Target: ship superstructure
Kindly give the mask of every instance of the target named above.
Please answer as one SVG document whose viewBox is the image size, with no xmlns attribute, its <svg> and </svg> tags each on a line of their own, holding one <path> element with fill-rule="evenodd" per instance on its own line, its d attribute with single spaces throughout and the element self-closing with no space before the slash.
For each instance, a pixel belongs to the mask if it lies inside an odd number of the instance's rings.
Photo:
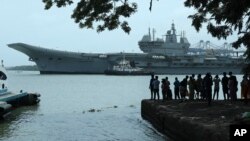
<svg viewBox="0 0 250 141">
<path fill-rule="evenodd" d="M 176 25 L 172 24 L 171 30 L 168 30 L 165 36 L 165 40 L 160 38 L 156 38 L 156 41 L 154 35 L 155 34 L 155 30 L 153 28 L 153 37 L 151 37 L 150 29 L 149 28 L 149 33 L 148 35 L 144 35 L 141 41 L 139 41 L 139 46 L 140 48 L 144 53 L 155 54 L 170 56 L 177 56 L 175 55 L 182 56 L 186 54 L 187 54 L 190 44 L 185 36 L 184 31 L 181 35 L 180 40 L 181 41 L 177 42 L 177 38 L 175 26 Z"/>
<path fill-rule="evenodd" d="M 118 53 L 108 53 L 104 54 L 98 53 L 83 53 L 62 51 L 51 49 L 20 43 L 9 44 L 8 46 L 29 56 L 30 61 L 34 61 L 36 63 L 41 74 L 51 74 L 49 73 L 57 74 L 61 73 L 68 74 L 66 73 L 75 74 L 103 74 L 107 70 L 113 68 L 113 66 L 118 65 L 125 56 L 132 67 L 139 67 L 156 74 L 188 74 L 199 73 L 203 74 L 207 72 L 210 72 L 214 74 L 220 74 L 224 71 L 231 71 L 236 74 L 241 73 L 241 69 L 246 63 L 244 57 L 240 55 L 245 51 L 237 51 L 231 50 L 226 47 L 223 48 L 216 46 L 209 42 L 200 41 L 200 42 L 191 46 L 183 31 L 178 42 L 175 26 L 173 23 L 171 29 L 167 31 L 164 39 L 156 38 L 154 36 L 154 30 L 151 36 L 150 29 L 148 34 L 143 36 L 143 38 L 138 42 L 139 46 L 143 53 L 126 53 L 122 52 Z M 228 47 L 228 44 L 223 45 Z"/>
</svg>

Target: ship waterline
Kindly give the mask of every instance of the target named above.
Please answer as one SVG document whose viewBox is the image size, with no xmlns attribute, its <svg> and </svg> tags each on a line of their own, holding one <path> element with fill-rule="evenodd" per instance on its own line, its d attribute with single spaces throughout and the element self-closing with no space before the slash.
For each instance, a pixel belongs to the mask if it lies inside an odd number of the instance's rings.
<svg viewBox="0 0 250 141">
<path fill-rule="evenodd" d="M 223 72 L 231 71 L 236 74 L 240 74 L 243 68 L 246 63 L 244 57 L 238 55 L 238 52 L 222 49 L 190 48 L 190 44 L 184 34 L 180 36 L 180 40 L 178 43 L 174 24 L 172 24 L 171 30 L 167 31 L 166 38 L 165 40 L 161 39 L 153 39 L 152 40 L 150 30 L 148 34 L 143 36 L 142 40 L 139 41 L 139 46 L 143 53 L 124 53 L 126 52 L 101 54 L 102 53 L 84 53 L 72 52 L 49 49 L 23 43 L 18 43 L 8 44 L 8 46 L 29 56 L 30 60 L 35 62 L 41 74 L 103 74 L 107 70 L 118 64 L 124 57 L 129 61 L 132 67 L 139 67 L 156 74 L 188 74 L 199 73 L 203 74 L 207 72 L 210 72 L 214 74 L 220 74 Z M 237 53 L 237 57 L 232 55 Z"/>
</svg>

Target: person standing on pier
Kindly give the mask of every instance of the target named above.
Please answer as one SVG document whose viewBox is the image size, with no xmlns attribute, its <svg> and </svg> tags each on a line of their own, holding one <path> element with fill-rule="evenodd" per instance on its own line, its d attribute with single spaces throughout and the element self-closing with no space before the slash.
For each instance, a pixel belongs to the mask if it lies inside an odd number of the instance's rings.
<svg viewBox="0 0 250 141">
<path fill-rule="evenodd" d="M 183 89 L 181 89 L 185 91 L 182 93 L 185 93 L 183 96 L 185 96 L 185 97 L 189 94 L 188 91 L 187 87 L 188 83 L 188 77 L 190 76 L 186 75 L 186 77 L 181 81 L 181 85 Z M 182 98 L 182 94 L 181 96 Z"/>
<path fill-rule="evenodd" d="M 195 81 L 191 75 L 190 78 L 188 82 L 189 88 L 189 100 L 194 100 L 194 93 L 195 85 Z"/>
<path fill-rule="evenodd" d="M 197 96 L 195 95 L 197 92 L 197 87 L 196 83 L 195 74 L 192 74 L 192 78 L 194 81 L 194 98 Z"/>
<path fill-rule="evenodd" d="M 178 99 L 180 99 L 180 95 L 179 94 L 180 92 L 179 91 L 180 87 L 180 83 L 177 77 L 175 77 L 175 82 L 172 84 L 174 84 L 174 88 L 175 100 Z"/>
<path fill-rule="evenodd" d="M 209 73 L 207 73 L 204 79 L 204 84 L 206 97 L 208 102 L 208 105 L 211 105 L 212 91 L 212 87 L 213 83 L 211 74 Z"/>
<path fill-rule="evenodd" d="M 159 96 L 159 89 L 160 81 L 158 80 L 158 76 L 155 76 L 155 78 L 153 82 L 154 94 L 154 95 L 153 99 L 156 100 L 156 95 L 158 100 L 160 99 Z"/>
<path fill-rule="evenodd" d="M 249 81 L 246 74 L 245 76 L 244 74 L 243 79 L 241 82 L 241 99 L 245 98 L 244 99 L 244 103 L 247 104 L 247 96 L 249 92 Z"/>
<path fill-rule="evenodd" d="M 224 100 L 228 100 L 229 99 L 228 88 L 228 77 L 226 76 L 226 72 L 223 72 L 223 77 L 221 82 L 222 84 L 222 88 L 223 92 Z"/>
<path fill-rule="evenodd" d="M 151 94 L 151 100 L 153 100 L 154 94 L 153 82 L 154 80 L 154 75 L 152 73 L 149 85 L 149 87 Z"/>
<path fill-rule="evenodd" d="M 162 94 L 162 98 L 164 102 L 167 98 L 166 99 L 167 91 L 167 87 L 166 80 L 164 79 L 162 79 L 161 84 Z"/>
<path fill-rule="evenodd" d="M 232 101 L 236 101 L 237 99 L 237 93 L 238 87 L 237 89 L 238 82 L 236 76 L 232 75 L 232 72 L 229 72 L 229 77 L 230 75 L 228 83 L 229 93 L 230 96 Z"/>
<path fill-rule="evenodd" d="M 167 100 L 172 100 L 172 93 L 170 87 L 170 83 L 168 79 L 168 77 L 165 78 L 166 82 L 166 84 L 167 90 L 166 88 L 167 92 L 166 90 L 167 94 L 166 92 L 167 96 Z"/>
<path fill-rule="evenodd" d="M 218 76 L 219 75 L 216 75 L 213 81 L 214 83 L 214 90 L 213 101 L 215 99 L 215 95 L 217 95 L 217 99 L 218 101 L 219 91 L 219 85 L 221 80 L 220 79 Z"/>
<path fill-rule="evenodd" d="M 180 88 L 179 92 L 180 90 L 181 99 L 184 100 L 186 96 L 187 91 L 186 88 L 186 81 L 185 83 L 186 79 L 185 77 L 180 83 Z"/>
<path fill-rule="evenodd" d="M 202 81 L 203 81 L 201 77 L 201 74 L 198 74 L 198 77 L 195 83 L 196 83 L 196 99 L 199 99 L 199 97 L 203 96 L 201 95 L 202 91 Z"/>
</svg>

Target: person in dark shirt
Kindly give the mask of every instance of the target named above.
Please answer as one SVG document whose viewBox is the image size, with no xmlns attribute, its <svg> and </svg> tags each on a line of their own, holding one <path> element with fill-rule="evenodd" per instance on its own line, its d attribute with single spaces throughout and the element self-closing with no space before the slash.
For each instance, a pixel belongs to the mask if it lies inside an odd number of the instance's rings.
<svg viewBox="0 0 250 141">
<path fill-rule="evenodd" d="M 201 74 L 198 74 L 198 77 L 196 81 L 196 96 L 197 94 L 196 98 L 199 99 L 201 96 L 202 98 L 202 90 L 203 92 L 202 81 L 203 81 L 201 77 Z"/>
<path fill-rule="evenodd" d="M 180 83 L 177 77 L 175 77 L 174 87 L 175 99 L 180 99 L 179 91 L 180 87 Z"/>
<path fill-rule="evenodd" d="M 153 97 L 154 93 L 153 83 L 154 79 L 154 75 L 151 75 L 150 84 L 149 82 L 149 87 L 151 94 L 151 100 L 153 100 L 153 99 L 154 95 Z"/>
<path fill-rule="evenodd" d="M 232 101 L 236 101 L 237 99 L 237 93 L 238 87 L 237 89 L 238 83 L 236 76 L 232 75 L 232 72 L 229 72 L 229 79 L 228 83 L 229 93 L 230 96 Z"/>
<path fill-rule="evenodd" d="M 167 98 L 166 99 L 167 91 L 168 87 L 165 79 L 162 79 L 161 83 L 162 95 L 162 99 L 164 102 Z"/>
<path fill-rule="evenodd" d="M 190 78 L 188 82 L 189 88 L 189 100 L 194 100 L 194 95 L 195 91 L 194 93 L 195 89 L 195 81 L 191 75 Z"/>
<path fill-rule="evenodd" d="M 228 77 L 226 76 L 226 72 L 223 72 L 223 77 L 221 82 L 222 84 L 222 88 L 223 92 L 224 100 L 228 100 L 229 99 L 228 90 Z"/>
<path fill-rule="evenodd" d="M 248 100 L 247 101 L 248 97 L 247 96 L 249 92 L 249 81 L 247 76 L 246 73 L 243 77 L 243 78 L 241 82 L 241 99 L 245 98 L 244 99 L 244 103 L 247 104 Z"/>
<path fill-rule="evenodd" d="M 180 90 L 179 88 L 181 99 L 184 100 L 185 99 L 187 90 L 186 87 L 186 78 L 184 78 L 180 83 Z"/>
<path fill-rule="evenodd" d="M 165 78 L 166 82 L 167 90 L 166 88 L 167 92 L 166 95 L 167 93 L 167 100 L 172 100 L 172 92 L 170 88 L 170 83 L 168 79 L 168 77 Z"/>
<path fill-rule="evenodd" d="M 189 76 L 187 75 L 185 78 L 184 83 L 186 90 L 187 88 L 187 84 Z"/>
<path fill-rule="evenodd" d="M 206 96 L 208 103 L 208 105 L 211 105 L 212 93 L 212 87 L 213 83 L 211 74 L 209 73 L 207 73 L 204 79 L 204 84 Z"/>
<path fill-rule="evenodd" d="M 219 95 L 220 85 L 219 85 L 221 81 L 218 75 L 217 74 L 213 80 L 214 84 L 214 90 L 213 101 L 215 98 L 216 95 L 218 97 L 216 99 L 218 100 Z"/>
<path fill-rule="evenodd" d="M 182 83 L 185 89 L 185 97 L 188 93 L 188 88 L 187 90 L 188 80 L 189 76 L 187 74 L 185 78 L 184 78 Z"/>
</svg>

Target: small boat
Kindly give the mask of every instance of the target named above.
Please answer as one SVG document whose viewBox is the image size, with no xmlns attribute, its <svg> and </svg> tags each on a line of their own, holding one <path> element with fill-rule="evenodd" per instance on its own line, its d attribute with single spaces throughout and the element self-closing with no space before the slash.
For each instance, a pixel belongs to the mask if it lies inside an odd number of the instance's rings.
<svg viewBox="0 0 250 141">
<path fill-rule="evenodd" d="M 14 107 L 15 107 L 23 105 L 33 105 L 39 103 L 40 99 L 39 100 L 40 94 L 36 93 L 31 93 L 23 92 L 21 89 L 20 93 L 14 93 L 8 90 L 7 86 L 6 85 L 7 77 L 7 73 L 5 67 L 4 69 L 3 60 L 2 63 L 0 66 L 0 86 L 1 84 L 0 93 L 0 119 L 3 118 L 5 118 L 11 111 L 13 106 Z"/>
<path fill-rule="evenodd" d="M 0 66 L 0 81 L 1 85 L 0 92 L 0 97 L 2 97 L 9 94 L 10 93 L 5 85 L 5 81 L 7 78 L 6 71 L 3 65 L 3 60 L 2 63 Z M 3 118 L 9 114 L 11 109 L 12 105 L 7 103 L 8 102 L 2 101 L 0 99 L 0 118 Z"/>
<path fill-rule="evenodd" d="M 8 90 L 6 86 L 7 75 L 5 74 L 7 74 L 6 69 L 5 69 L 3 64 L 3 60 L 1 61 L 0 70 L 0 82 L 1 86 L 0 91 L 0 96 L 3 95 L 8 94 L 9 91 Z"/>
<path fill-rule="evenodd" d="M 132 67 L 130 64 L 130 62 L 124 59 L 122 61 L 117 64 L 119 65 L 114 65 L 112 69 L 105 70 L 104 73 L 107 75 L 150 75 L 154 73 L 150 71 L 148 71 L 147 70 L 137 67 Z"/>
</svg>

